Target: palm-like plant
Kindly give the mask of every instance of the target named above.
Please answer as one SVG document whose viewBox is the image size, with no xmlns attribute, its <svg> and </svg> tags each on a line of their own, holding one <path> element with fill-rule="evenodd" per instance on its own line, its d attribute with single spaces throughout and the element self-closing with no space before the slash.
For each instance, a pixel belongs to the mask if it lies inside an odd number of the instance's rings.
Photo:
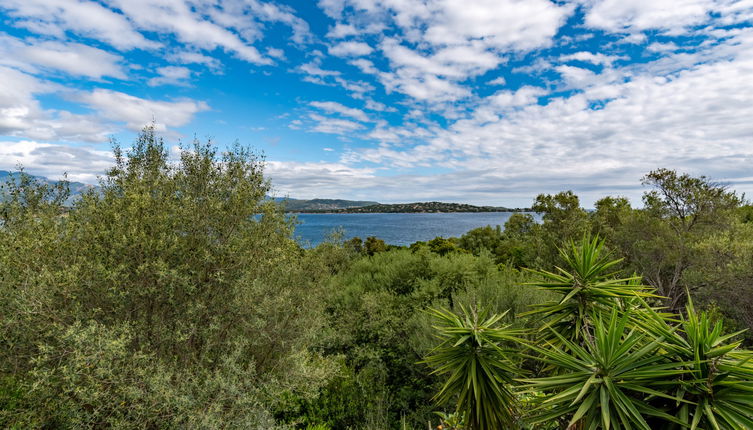
<svg viewBox="0 0 753 430">
<path fill-rule="evenodd" d="M 567 339 L 580 343 L 591 332 L 589 320 L 593 310 L 608 310 L 616 306 L 624 307 L 638 298 L 659 298 L 648 287 L 640 284 L 640 277 L 634 276 L 625 278 L 619 277 L 614 269 L 622 259 L 610 259 L 609 254 L 604 252 L 604 241 L 597 236 L 592 239 L 587 236 L 578 244 L 571 242 L 569 247 L 560 249 L 560 254 L 565 264 L 564 268 L 556 267 L 556 272 L 542 271 L 531 271 L 542 277 L 543 281 L 527 284 L 550 291 L 561 297 L 557 300 L 535 305 L 533 310 L 523 315 L 537 316 L 545 321 L 539 332 L 548 340 L 556 343 L 558 337 L 551 334 L 556 333 Z"/>
<path fill-rule="evenodd" d="M 753 352 L 740 349 L 741 341 L 731 340 L 743 331 L 724 335 L 722 320 L 714 324 L 706 312 L 697 312 L 689 295 L 685 314 L 681 319 L 679 325 L 682 331 L 673 332 L 665 319 L 653 317 L 644 326 L 655 333 L 664 333 L 666 338 L 663 347 L 675 362 L 683 362 L 689 373 L 682 376 L 676 389 L 676 396 L 682 397 L 688 401 L 680 404 L 676 415 L 686 428 L 724 430 L 753 429 Z"/>
<path fill-rule="evenodd" d="M 593 338 L 584 339 L 582 346 L 551 329 L 553 334 L 560 342 L 556 345 L 551 342 L 531 348 L 538 354 L 537 358 L 558 371 L 552 376 L 522 380 L 524 388 L 532 392 L 543 392 L 546 396 L 534 410 L 530 422 L 534 424 L 552 421 L 564 416 L 570 416 L 569 428 L 574 427 L 592 429 L 653 429 L 646 418 L 654 417 L 664 422 L 679 424 L 679 420 L 649 402 L 650 398 L 663 398 L 676 402 L 683 402 L 678 398 L 665 394 L 667 381 L 675 381 L 677 376 L 686 372 L 677 363 L 669 361 L 660 352 L 663 338 L 653 338 L 644 332 L 631 328 L 629 315 L 624 313 L 620 316 L 615 308 L 605 316 L 598 314 L 592 315 Z"/>
<path fill-rule="evenodd" d="M 430 310 L 439 323 L 435 327 L 442 342 L 425 358 L 424 362 L 434 367 L 433 373 L 450 376 L 435 398 L 440 404 L 456 400 L 457 411 L 463 415 L 466 427 L 471 430 L 479 430 L 512 428 L 517 418 L 516 398 L 509 388 L 512 378 L 519 372 L 511 358 L 517 354 L 505 344 L 520 342 L 521 331 L 499 323 L 506 314 L 496 315 L 489 315 L 485 312 L 468 311 L 461 306 L 462 315 L 459 316 L 447 310 Z"/>
</svg>

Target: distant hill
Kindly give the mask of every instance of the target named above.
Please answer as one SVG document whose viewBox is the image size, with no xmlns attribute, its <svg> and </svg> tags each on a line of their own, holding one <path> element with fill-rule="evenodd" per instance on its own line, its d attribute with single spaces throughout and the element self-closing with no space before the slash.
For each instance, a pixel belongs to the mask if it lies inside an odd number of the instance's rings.
<svg viewBox="0 0 753 430">
<path fill-rule="evenodd" d="M 467 204 L 436 202 L 424 202 L 389 204 L 383 204 L 373 201 L 356 201 L 340 199 L 313 199 L 273 198 L 276 202 L 284 204 L 286 212 L 299 213 L 440 213 L 463 212 L 502 212 L 531 211 L 527 208 L 511 208 L 487 206 L 476 206 Z M 69 182 L 71 196 L 66 203 L 72 204 L 78 196 L 94 186 L 78 182 Z M 11 181 L 19 173 L 0 170 L 0 185 Z M 29 175 L 52 186 L 58 182 L 41 176 Z"/>
<path fill-rule="evenodd" d="M 464 212 L 502 212 L 525 211 L 530 211 L 530 209 L 524 208 L 511 208 L 487 206 L 476 206 L 467 204 L 436 202 L 417 202 L 413 203 L 385 204 L 377 204 L 330 210 L 308 210 L 304 211 L 315 213 L 321 212 L 336 213 L 441 213 Z"/>
<path fill-rule="evenodd" d="M 87 190 L 91 189 L 94 186 L 78 182 L 69 182 L 69 188 L 71 195 L 66 204 L 70 204 L 81 194 Z M 0 186 L 11 181 L 18 176 L 18 172 L 13 172 L 2 170 L 0 170 Z M 28 175 L 34 178 L 50 185 L 56 185 L 59 181 L 55 180 L 51 180 L 45 177 L 34 175 Z"/>
<path fill-rule="evenodd" d="M 309 200 L 299 199 L 291 199 L 277 198 L 274 200 L 285 203 L 286 212 L 325 212 L 337 210 L 354 208 L 379 204 L 378 202 L 370 201 L 354 201 L 339 199 L 313 199 Z"/>
</svg>

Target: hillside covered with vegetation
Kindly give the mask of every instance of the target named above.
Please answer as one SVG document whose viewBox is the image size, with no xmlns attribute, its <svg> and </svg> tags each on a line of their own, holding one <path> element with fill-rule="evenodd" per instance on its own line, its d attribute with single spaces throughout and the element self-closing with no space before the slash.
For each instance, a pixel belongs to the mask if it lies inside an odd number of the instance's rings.
<svg viewBox="0 0 753 430">
<path fill-rule="evenodd" d="M 753 429 L 753 337 L 748 329 L 753 328 L 753 209 L 739 194 L 707 179 L 662 169 L 645 174 L 643 203 L 639 209 L 617 195 L 598 200 L 594 211 L 582 210 L 578 196 L 568 191 L 536 197 L 531 208 L 543 216 L 538 224 L 530 214 L 514 213 L 504 225 L 475 229 L 458 238 L 439 238 L 405 247 L 389 246 L 375 237 L 343 241 L 337 238 L 308 250 L 293 240 L 294 225 L 269 195 L 262 163 L 247 148 L 236 146 L 226 154 L 198 141 L 181 152 L 179 162 L 169 161 L 168 148 L 149 128 L 126 150 L 116 149 L 116 162 L 96 189 L 87 190 L 68 208 L 69 190 L 64 182 L 51 184 L 23 174 L 3 184 L 0 220 L 0 427 L 16 429 L 212 429 L 216 428 L 387 429 L 517 429 Z"/>
<path fill-rule="evenodd" d="M 526 211 L 530 209 L 511 209 L 503 207 L 483 206 L 477 206 L 468 204 L 437 202 L 415 202 L 413 203 L 381 204 L 376 204 L 361 206 L 357 206 L 339 209 L 329 210 L 306 210 L 300 212 L 316 213 L 316 212 L 339 213 L 441 213 L 464 212 L 495 212 Z"/>
<path fill-rule="evenodd" d="M 379 203 L 372 201 L 357 201 L 338 199 L 301 199 L 282 198 L 276 200 L 284 205 L 286 212 L 316 212 L 329 211 L 374 205 Z"/>
</svg>

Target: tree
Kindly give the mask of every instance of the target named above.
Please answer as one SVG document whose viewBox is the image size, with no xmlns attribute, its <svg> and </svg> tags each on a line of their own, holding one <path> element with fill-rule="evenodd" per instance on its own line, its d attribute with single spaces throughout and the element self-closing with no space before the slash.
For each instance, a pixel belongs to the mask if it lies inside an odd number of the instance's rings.
<svg viewBox="0 0 753 430">
<path fill-rule="evenodd" d="M 644 193 L 643 200 L 645 207 L 642 211 L 633 212 L 624 222 L 618 233 L 621 251 L 636 272 L 641 273 L 650 285 L 654 287 L 660 295 L 670 298 L 669 307 L 677 312 L 683 307 L 687 290 L 693 290 L 684 277 L 687 269 L 704 257 L 698 253 L 696 245 L 711 236 L 717 235 L 730 228 L 734 222 L 737 208 L 743 203 L 742 198 L 728 190 L 726 186 L 711 181 L 705 176 L 695 177 L 666 169 L 658 169 L 644 176 L 642 183 L 655 188 Z"/>
<path fill-rule="evenodd" d="M 387 246 L 384 240 L 379 239 L 373 236 L 369 236 L 364 243 L 363 248 L 366 253 L 370 256 L 380 252 L 384 252 L 387 250 Z"/>
<path fill-rule="evenodd" d="M 467 232 L 460 237 L 458 241 L 458 246 L 463 249 L 469 251 L 475 255 L 479 255 L 484 249 L 493 253 L 503 240 L 502 231 L 500 226 L 496 226 L 496 228 L 490 226 L 486 226 L 473 229 Z"/>
<path fill-rule="evenodd" d="M 558 255 L 557 248 L 565 244 L 570 240 L 576 240 L 589 230 L 588 215 L 580 206 L 579 198 L 571 191 L 564 191 L 554 195 L 542 194 L 537 196 L 532 207 L 533 211 L 542 215 L 542 224 L 537 246 L 537 265 L 544 268 L 552 268 L 557 262 Z"/>
<path fill-rule="evenodd" d="M 126 151 L 115 145 L 115 163 L 96 189 L 88 191 L 66 211 L 44 185 L 25 185 L 5 205 L 6 222 L 0 228 L 0 295 L 0 330 L 5 348 L 0 348 L 0 372 L 13 375 L 29 397 L 14 419 L 28 418 L 32 427 L 95 428 L 194 427 L 269 427 L 271 408 L 284 391 L 311 398 L 331 375 L 334 366 L 309 348 L 323 324 L 323 282 L 329 269 L 316 253 L 304 253 L 292 238 L 292 224 L 277 205 L 265 198 L 270 188 L 263 174 L 263 159 L 238 144 L 221 154 L 213 144 L 196 142 L 181 149 L 179 160 L 172 160 L 164 143 L 149 126 Z"/>
<path fill-rule="evenodd" d="M 615 238 L 615 235 L 632 211 L 631 205 L 626 197 L 615 197 L 607 196 L 595 202 L 595 210 L 591 215 L 592 228 L 595 234 L 599 235 L 610 241 Z"/>
<path fill-rule="evenodd" d="M 678 235 L 685 234 L 703 226 L 718 226 L 728 223 L 726 218 L 732 215 L 732 210 L 738 208 L 742 203 L 742 199 L 724 185 L 712 181 L 705 176 L 693 177 L 687 174 L 678 175 L 676 171 L 667 169 L 658 169 L 650 172 L 642 178 L 642 183 L 655 188 L 644 194 L 643 199 L 646 210 L 655 217 L 666 220 Z"/>
<path fill-rule="evenodd" d="M 587 227 L 587 214 L 580 206 L 579 198 L 571 191 L 564 191 L 553 195 L 545 194 L 541 194 L 537 196 L 532 207 L 533 211 L 542 214 L 545 228 L 561 241 L 564 242 L 581 236 Z"/>
</svg>

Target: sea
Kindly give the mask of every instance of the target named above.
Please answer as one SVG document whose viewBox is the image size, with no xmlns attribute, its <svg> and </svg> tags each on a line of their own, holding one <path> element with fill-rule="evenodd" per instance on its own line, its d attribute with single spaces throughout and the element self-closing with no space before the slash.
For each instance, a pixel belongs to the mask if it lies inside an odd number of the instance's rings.
<svg viewBox="0 0 753 430">
<path fill-rule="evenodd" d="M 514 212 L 482 212 L 480 213 L 378 213 L 356 214 L 295 214 L 298 224 L 295 231 L 296 238 L 303 246 L 312 247 L 324 241 L 335 232 L 341 231 L 345 240 L 355 237 L 365 239 L 372 235 L 392 245 L 406 246 L 418 241 L 427 241 L 439 236 L 446 238 L 451 237 L 459 237 L 468 231 L 478 227 L 503 225 Z"/>
</svg>

